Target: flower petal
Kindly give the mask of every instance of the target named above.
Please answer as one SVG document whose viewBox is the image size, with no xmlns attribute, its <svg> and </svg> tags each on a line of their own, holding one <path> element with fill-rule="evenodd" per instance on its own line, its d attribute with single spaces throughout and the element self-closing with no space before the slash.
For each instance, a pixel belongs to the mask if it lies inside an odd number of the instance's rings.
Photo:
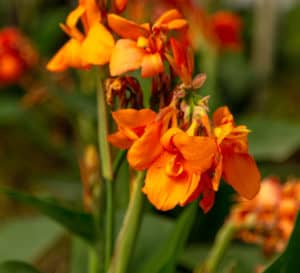
<svg viewBox="0 0 300 273">
<path fill-rule="evenodd" d="M 172 21 L 178 19 L 182 18 L 182 16 L 180 12 L 176 9 L 172 9 L 165 12 L 155 21 L 154 28 L 156 27 L 160 27 L 161 25 L 168 24 Z"/>
<path fill-rule="evenodd" d="M 109 62 L 114 45 L 114 40 L 111 34 L 103 25 L 99 23 L 95 23 L 90 29 L 88 33 L 86 38 L 82 44 L 82 56 L 88 63 L 96 65 L 102 65 Z"/>
<path fill-rule="evenodd" d="M 146 37 L 148 37 L 150 33 L 148 29 L 135 23 L 135 22 L 128 20 L 122 17 L 115 14 L 108 14 L 107 19 L 108 19 L 108 23 L 112 30 L 114 31 L 123 38 L 129 39 L 136 40 L 141 36 Z"/>
<path fill-rule="evenodd" d="M 144 134 L 140 138 L 135 141 L 129 150 L 127 156 L 128 161 L 130 166 L 137 170 L 143 170 L 149 167 L 153 162 L 162 152 L 162 147 L 159 141 L 161 136 L 162 122 L 154 122 L 146 128 Z"/>
<path fill-rule="evenodd" d="M 154 53 L 156 54 L 145 54 L 143 57 L 142 64 L 141 62 L 142 69 L 142 73 L 141 71 L 142 77 L 151 77 L 158 74 L 158 73 L 163 72 L 163 68 L 164 70 L 162 59 L 159 53 Z"/>
<path fill-rule="evenodd" d="M 137 47 L 135 42 L 131 40 L 125 39 L 120 39 L 122 40 L 118 40 L 116 44 L 114 49 L 113 49 L 110 61 L 110 72 L 112 76 L 116 76 L 126 72 L 138 69 L 140 67 L 145 53 L 143 49 Z"/>
<path fill-rule="evenodd" d="M 85 29 L 87 32 L 89 28 L 95 23 L 100 23 L 101 19 L 101 12 L 98 5 L 96 0 L 80 0 L 78 4 L 84 6 L 86 11 L 82 17 L 82 21 Z"/>
<path fill-rule="evenodd" d="M 132 145 L 133 141 L 132 139 L 131 139 L 125 134 L 121 131 L 119 131 L 113 134 L 111 134 L 107 137 L 108 143 L 109 141 L 112 145 L 121 149 L 127 149 Z"/>
<path fill-rule="evenodd" d="M 155 120 L 156 114 L 155 112 L 149 109 L 136 110 L 134 109 L 122 109 L 112 113 L 113 118 L 116 122 L 119 127 L 124 127 L 133 128 L 145 126 Z"/>
<path fill-rule="evenodd" d="M 191 178 L 191 174 L 185 172 L 181 175 L 175 178 L 168 176 L 165 171 L 165 167 L 167 163 L 172 157 L 174 155 L 165 152 L 151 165 L 147 172 L 145 181 L 145 185 L 143 191 L 147 196 L 150 201 L 157 209 L 165 211 L 174 208 L 177 204 L 182 204 L 189 198 L 188 194 L 192 191 L 191 188 L 195 187 L 195 181 L 197 180 Z"/>
<path fill-rule="evenodd" d="M 54 56 L 48 63 L 47 65 L 47 69 L 51 71 L 54 71 L 59 72 L 64 70 L 70 67 L 77 68 L 84 68 L 88 67 L 88 64 L 82 61 L 81 56 L 81 43 L 74 39 L 70 39 Z"/>
<path fill-rule="evenodd" d="M 215 126 L 218 126 L 223 125 L 227 123 L 233 123 L 234 121 L 233 115 L 231 113 L 228 107 L 227 106 L 223 106 L 216 109 L 216 110 L 213 114 L 213 122 Z"/>
<path fill-rule="evenodd" d="M 78 5 L 75 9 L 71 11 L 67 17 L 66 22 L 67 27 L 73 28 L 77 26 L 76 25 L 79 19 L 83 14 L 86 10 L 84 6 L 80 5 Z"/>
<path fill-rule="evenodd" d="M 261 181 L 260 173 L 252 156 L 248 154 L 230 153 L 223 153 L 223 177 L 239 194 L 248 199 L 252 199 L 258 192 L 260 188 L 260 179 Z"/>
</svg>

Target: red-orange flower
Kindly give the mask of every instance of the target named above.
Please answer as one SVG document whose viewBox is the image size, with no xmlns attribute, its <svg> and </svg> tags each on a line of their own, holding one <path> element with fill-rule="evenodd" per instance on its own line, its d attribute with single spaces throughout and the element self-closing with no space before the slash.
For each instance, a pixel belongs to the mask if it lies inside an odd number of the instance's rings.
<svg viewBox="0 0 300 273">
<path fill-rule="evenodd" d="M 215 171 L 215 179 L 217 176 L 217 179 L 213 180 L 213 187 L 215 190 L 218 188 L 220 175 L 221 177 L 222 175 L 226 182 L 230 184 L 236 191 L 244 197 L 251 199 L 258 193 L 260 186 L 260 173 L 252 156 L 248 152 L 248 146 L 247 137 L 249 130 L 244 126 L 235 126 L 233 117 L 228 108 L 226 107 L 220 107 L 214 112 L 213 117 L 214 128 L 213 133 L 216 138 L 219 145 L 220 152 Z"/>
<path fill-rule="evenodd" d="M 163 150 L 159 157 L 150 166 L 147 172 L 145 183 L 143 190 L 152 204 L 158 209 L 163 210 L 168 210 L 173 208 L 177 205 L 183 206 L 189 202 L 190 198 L 199 186 L 201 182 L 201 176 L 211 165 L 217 149 L 214 139 L 208 137 L 196 136 L 190 136 L 185 132 L 177 128 L 171 128 L 162 136 L 161 141 L 163 148 Z"/>
<path fill-rule="evenodd" d="M 11 27 L 6 27 L 0 31 L 0 84 L 6 84 L 18 81 L 27 69 L 28 69 L 37 63 L 37 54 L 33 47 L 28 39 L 21 34 L 18 29 Z"/>
<path fill-rule="evenodd" d="M 240 49 L 242 44 L 241 37 L 242 24 L 239 16 L 231 12 L 220 11 L 213 14 L 210 18 L 210 23 L 213 37 L 217 43 L 220 48 L 227 49 L 227 48 L 231 49 L 236 50 Z"/>
<path fill-rule="evenodd" d="M 90 65 L 102 65 L 108 63 L 110 58 L 112 49 L 114 45 L 114 40 L 111 34 L 101 22 L 101 12 L 95 0 L 79 0 L 79 4 L 68 16 L 65 24 L 60 25 L 63 30 L 70 38 L 70 39 L 56 54 L 47 64 L 47 68 L 52 71 L 62 71 L 70 67 L 77 68 L 86 68 Z M 83 33 L 77 28 L 77 24 L 80 19 L 83 27 Z"/>
<path fill-rule="evenodd" d="M 166 12 L 156 20 L 152 27 L 148 24 L 139 25 L 132 21 L 130 21 L 114 14 L 108 14 L 108 20 L 109 26 L 124 39 L 118 40 L 112 54 L 110 62 L 110 71 L 113 76 L 119 75 L 125 72 L 135 70 L 141 67 L 141 73 L 143 77 L 151 77 L 163 71 L 163 65 L 165 46 L 167 39 L 166 32 L 173 30 L 183 29 L 187 24 L 186 20 L 183 19 L 181 14 L 176 10 L 171 10 Z"/>
</svg>

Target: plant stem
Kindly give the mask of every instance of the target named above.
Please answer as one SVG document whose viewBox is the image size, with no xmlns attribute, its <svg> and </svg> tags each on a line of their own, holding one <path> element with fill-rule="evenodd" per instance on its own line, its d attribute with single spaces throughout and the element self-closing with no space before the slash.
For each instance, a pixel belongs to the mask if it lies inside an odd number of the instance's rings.
<svg viewBox="0 0 300 273">
<path fill-rule="evenodd" d="M 135 243 L 141 222 L 141 219 L 143 207 L 144 196 L 141 190 L 144 182 L 144 172 L 139 172 L 136 178 L 133 183 L 133 187 L 132 194 L 126 214 L 116 243 L 114 256 L 108 272 L 111 273 L 126 273 L 129 264 L 129 260 L 133 252 Z"/>
<path fill-rule="evenodd" d="M 104 179 L 105 183 L 106 193 L 106 210 L 105 233 L 105 253 L 104 268 L 106 272 L 110 262 L 111 258 L 113 239 L 114 214 L 113 203 L 113 189 L 112 184 L 113 176 L 111 156 L 108 142 L 107 141 L 108 129 L 107 120 L 107 113 L 105 99 L 105 93 L 103 79 L 104 70 L 97 70 L 98 77 L 97 78 L 97 86 L 98 118 L 97 117 L 98 125 L 98 140 L 99 146 L 102 175 Z"/>
<path fill-rule="evenodd" d="M 231 221 L 227 221 L 223 226 L 218 232 L 213 246 L 204 265 L 202 264 L 198 265 L 195 270 L 194 273 L 212 273 L 216 272 L 217 267 L 222 259 L 224 254 L 224 252 L 229 245 L 233 237 L 237 230 L 237 226 Z"/>
</svg>

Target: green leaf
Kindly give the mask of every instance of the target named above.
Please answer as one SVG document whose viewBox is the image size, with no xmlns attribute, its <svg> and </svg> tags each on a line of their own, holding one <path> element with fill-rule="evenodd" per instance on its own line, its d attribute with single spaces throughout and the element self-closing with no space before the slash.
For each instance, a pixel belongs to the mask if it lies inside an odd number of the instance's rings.
<svg viewBox="0 0 300 273">
<path fill-rule="evenodd" d="M 1 263 L 0 266 L 0 273 L 38 273 L 40 272 L 30 265 L 26 263 L 17 261 L 6 261 L 8 262 Z"/>
<path fill-rule="evenodd" d="M 89 214 L 73 210 L 62 206 L 56 201 L 50 200 L 45 198 L 37 197 L 24 193 L 15 191 L 8 189 L 4 188 L 0 188 L 0 192 L 4 193 L 11 198 L 19 202 L 23 203 L 32 207 L 38 210 L 38 211 L 54 220 L 60 224 L 71 232 L 88 241 L 93 242 L 95 238 L 94 227 L 92 216 Z"/>
<path fill-rule="evenodd" d="M 268 119 L 261 117 L 254 117 L 249 119 L 243 119 L 240 124 L 244 124 L 252 131 L 249 135 L 249 145 L 250 151 L 254 156 L 258 160 L 269 160 L 279 162 L 281 162 L 289 158 L 300 146 L 300 125 L 289 121 Z"/>
<path fill-rule="evenodd" d="M 169 236 L 165 239 L 163 244 L 158 248 L 154 246 L 154 247 L 148 255 L 151 256 L 146 260 L 144 264 L 139 267 L 135 268 L 135 272 L 140 273 L 169 273 L 174 272 L 179 257 L 182 253 L 183 249 L 193 222 L 196 210 L 197 207 L 195 203 L 186 208 L 182 214 L 181 214 Z M 157 239 L 154 241 L 157 242 Z"/>
<path fill-rule="evenodd" d="M 45 217 L 31 217 L 29 218 L 20 218 L 7 221 L 0 226 L 0 263 L 9 260 L 18 260 L 26 262 L 32 261 L 38 258 L 42 253 L 47 251 L 53 244 L 56 241 L 62 236 L 63 230 L 60 226 L 49 219 Z"/>
<path fill-rule="evenodd" d="M 300 213 L 298 213 L 298 214 L 292 235 L 291 236 L 288 244 L 284 252 L 263 271 L 263 273 L 287 273 L 296 272 L 300 267 L 300 261 L 299 257 L 300 249 Z"/>
<path fill-rule="evenodd" d="M 224 268 L 233 268 L 233 271 L 228 271 L 231 272 L 238 273 L 253 272 L 258 264 L 264 264 L 265 260 L 262 254 L 261 248 L 256 246 L 237 244 L 233 244 L 235 245 L 230 246 L 222 259 L 220 264 L 216 272 L 217 273 L 229 272 Z M 201 262 L 205 262 L 207 256 L 210 250 L 211 246 L 207 245 L 193 245 L 188 247 L 180 258 L 180 263 L 183 267 L 191 270 L 197 265 Z"/>
</svg>

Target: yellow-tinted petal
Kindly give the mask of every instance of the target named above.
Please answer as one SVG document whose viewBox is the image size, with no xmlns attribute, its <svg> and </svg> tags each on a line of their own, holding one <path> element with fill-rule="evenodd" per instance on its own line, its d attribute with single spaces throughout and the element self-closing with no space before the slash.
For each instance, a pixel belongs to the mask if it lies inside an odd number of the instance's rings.
<svg viewBox="0 0 300 273">
<path fill-rule="evenodd" d="M 168 23 L 167 25 L 167 29 L 170 30 L 176 30 L 186 27 L 188 24 L 186 20 L 184 19 L 177 19 L 175 20 L 174 20 Z"/>
<path fill-rule="evenodd" d="M 77 68 L 82 68 L 87 67 L 87 63 L 83 62 L 82 63 L 81 54 L 81 43 L 74 39 L 70 39 L 54 56 L 48 63 L 47 65 L 47 69 L 51 71 L 62 71 L 70 67 Z"/>
<path fill-rule="evenodd" d="M 167 164 L 168 160 L 171 160 L 173 155 L 165 152 L 151 165 L 147 172 L 145 181 L 145 185 L 143 191 L 147 196 L 150 201 L 157 209 L 165 211 L 173 208 L 177 205 L 182 204 L 188 199 L 190 193 L 193 192 L 192 190 L 195 186 L 197 179 L 192 179 L 191 175 L 186 172 L 175 178 L 168 176 L 165 171 L 165 167 Z"/>
<path fill-rule="evenodd" d="M 260 173 L 253 158 L 248 154 L 229 153 L 225 153 L 223 156 L 223 170 L 224 178 L 239 194 L 248 199 L 252 199 L 258 192 L 260 188 L 260 179 L 261 181 Z"/>
<path fill-rule="evenodd" d="M 161 136 L 161 132 L 162 124 L 157 122 L 154 122 L 146 128 L 144 134 L 140 138 L 135 141 L 129 150 L 127 156 L 128 161 L 130 166 L 137 170 L 143 170 L 149 167 L 152 163 L 162 152 L 162 147 L 159 141 Z"/>
<path fill-rule="evenodd" d="M 158 73 L 163 72 L 163 68 L 164 70 L 162 59 L 159 53 L 154 53 L 156 54 L 145 54 L 143 57 L 142 63 L 141 64 L 142 70 L 141 75 L 142 73 L 142 77 L 151 77 L 158 74 Z"/>
<path fill-rule="evenodd" d="M 100 23 L 101 19 L 101 12 L 97 3 L 96 0 L 80 0 L 79 3 L 79 5 L 84 6 L 86 11 L 82 17 L 82 21 L 86 32 L 87 31 L 88 31 L 91 26 L 95 23 Z"/>
<path fill-rule="evenodd" d="M 115 14 L 108 14 L 108 23 L 112 30 L 115 32 L 123 38 L 129 39 L 136 40 L 141 36 L 148 37 L 150 33 L 148 29 L 135 23 L 135 22 L 128 20 Z"/>
<path fill-rule="evenodd" d="M 125 39 L 120 39 L 122 40 L 118 40 L 112 52 L 111 58 L 110 61 L 110 72 L 112 76 L 116 76 L 122 74 L 126 72 L 135 70 L 139 68 L 140 68 L 143 58 L 143 57 L 145 53 L 143 49 L 137 47 L 135 42 L 131 40 Z"/>
<path fill-rule="evenodd" d="M 72 28 L 76 27 L 76 25 L 79 19 L 83 14 L 86 10 L 84 6 L 80 5 L 78 6 L 72 11 L 71 11 L 67 17 L 66 22 L 66 26 Z"/>
<path fill-rule="evenodd" d="M 82 44 L 82 58 L 90 64 L 98 65 L 102 65 L 109 62 L 114 45 L 114 40 L 111 34 L 103 25 L 99 23 L 95 23 L 90 29 L 88 33 L 86 38 Z"/>
</svg>

